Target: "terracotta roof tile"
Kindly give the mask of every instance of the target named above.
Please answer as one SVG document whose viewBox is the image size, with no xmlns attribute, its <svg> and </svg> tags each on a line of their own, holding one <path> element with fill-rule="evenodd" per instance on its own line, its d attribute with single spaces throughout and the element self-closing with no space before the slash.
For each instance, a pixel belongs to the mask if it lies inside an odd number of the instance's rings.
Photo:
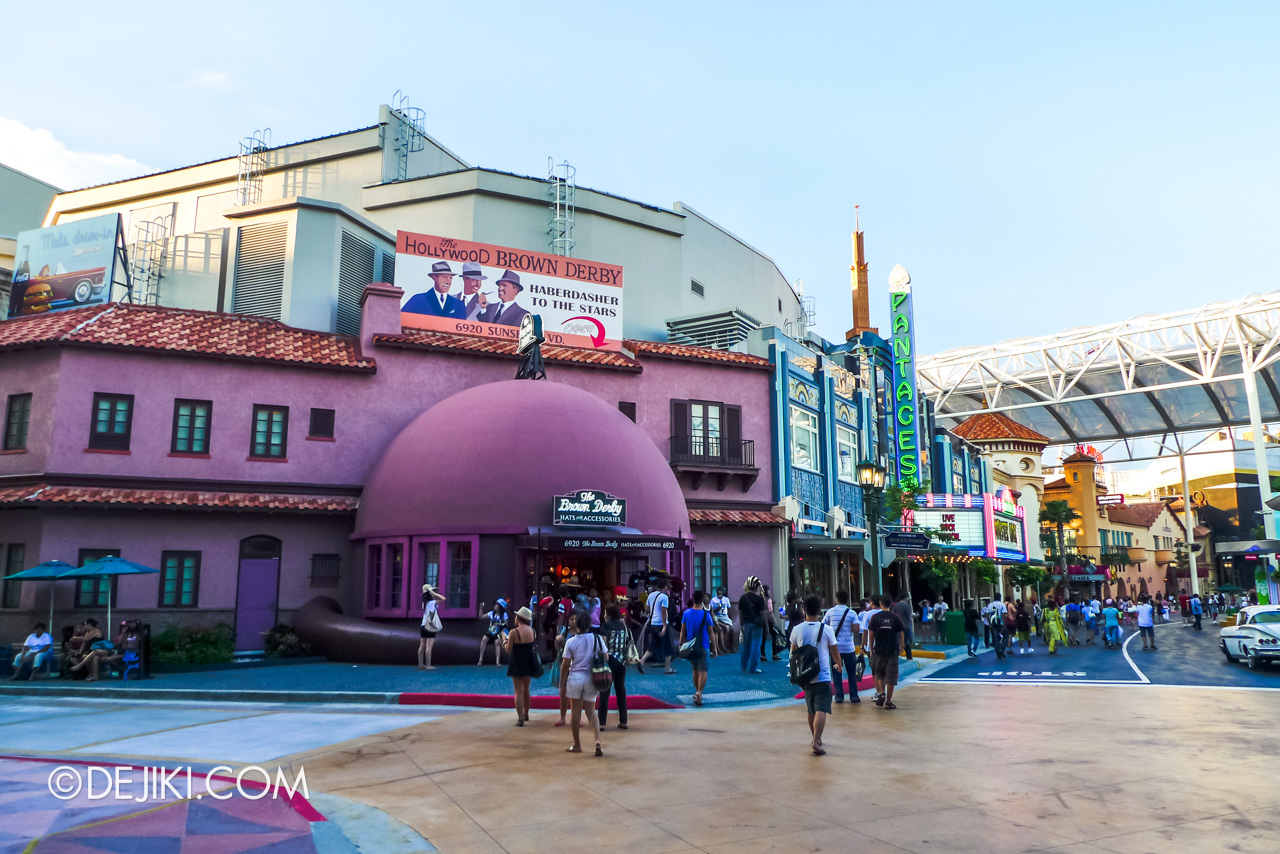
<svg viewBox="0 0 1280 854">
<path fill-rule="evenodd" d="M 739 352 L 695 346 L 630 339 L 623 341 L 623 346 L 632 353 L 679 359 L 712 362 L 764 369 L 772 369 L 768 359 Z"/>
<path fill-rule="evenodd" d="M 433 351 L 470 352 L 514 360 L 519 359 L 516 342 L 512 340 L 459 334 L 403 327 L 401 335 L 374 335 L 375 344 Z M 636 361 L 616 351 L 553 346 L 544 344 L 541 349 L 544 361 L 552 362 L 594 365 L 619 369 L 640 371 L 640 366 Z"/>
<path fill-rule="evenodd" d="M 1145 528 L 1150 528 L 1157 520 L 1167 505 L 1163 502 L 1144 502 L 1129 504 L 1108 506 L 1106 509 L 1108 520 L 1113 523 Z"/>
<path fill-rule="evenodd" d="M 1063 488 L 1067 487 L 1066 477 L 1060 477 L 1054 479 L 1045 481 L 1044 486 L 1046 490 L 1050 489 Z"/>
<path fill-rule="evenodd" d="M 358 498 L 351 496 L 333 496 L 139 489 L 99 487 L 53 486 L 38 484 L 33 486 L 0 488 L 0 506 L 28 506 L 46 504 L 80 505 L 84 504 L 141 507 L 188 507 L 215 510 L 221 509 L 311 512 L 354 513 L 358 506 Z"/>
<path fill-rule="evenodd" d="M 1016 439 L 1033 443 L 1047 445 L 1051 439 L 1036 431 L 1017 422 L 1003 413 L 983 413 L 971 416 L 950 431 L 963 439 L 976 442 L 985 440 Z"/>
<path fill-rule="evenodd" d="M 50 344 L 103 347 L 204 356 L 373 372 L 376 368 L 374 360 L 361 358 L 356 337 L 293 328 L 271 319 L 245 315 L 118 303 L 109 305 L 14 319 L 0 323 L 0 350 Z"/>
<path fill-rule="evenodd" d="M 785 519 L 767 511 L 747 510 L 701 509 L 692 509 L 688 511 L 691 524 L 759 525 L 784 525 L 788 523 Z"/>
</svg>

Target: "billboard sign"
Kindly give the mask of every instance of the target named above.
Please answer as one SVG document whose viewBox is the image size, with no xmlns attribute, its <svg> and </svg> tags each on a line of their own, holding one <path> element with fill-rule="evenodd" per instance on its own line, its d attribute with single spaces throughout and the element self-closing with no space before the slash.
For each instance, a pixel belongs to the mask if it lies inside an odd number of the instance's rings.
<svg viewBox="0 0 1280 854">
<path fill-rule="evenodd" d="M 918 425 L 918 396 L 914 350 L 914 330 L 910 276 L 900 264 L 892 269 L 889 279 L 889 289 L 891 301 L 891 340 L 893 363 L 893 421 L 896 440 L 896 463 L 899 483 L 911 478 L 919 482 L 921 465 Z"/>
<path fill-rule="evenodd" d="M 553 500 L 553 526 L 578 526 L 605 527 L 626 526 L 626 501 L 597 490 L 580 490 L 570 494 L 555 496 Z"/>
<path fill-rule="evenodd" d="M 623 334 L 623 270 L 620 266 L 519 249 L 401 231 L 397 233 L 396 284 L 406 291 L 401 313 L 403 326 L 453 333 L 484 336 L 518 341 L 523 318 L 532 312 L 541 316 L 546 344 L 620 351 Z"/>
<path fill-rule="evenodd" d="M 943 545 L 964 550 L 971 556 L 984 557 L 1007 561 L 1025 561 L 1027 557 L 1025 525 L 1025 509 L 1013 502 L 1006 491 L 999 494 L 927 494 L 919 497 L 920 506 L 912 512 L 915 525 L 938 530 L 957 537 Z"/>
<path fill-rule="evenodd" d="M 120 214 L 113 213 L 20 233 L 17 237 L 16 262 L 7 316 L 13 318 L 101 304 L 110 302 L 118 246 L 121 245 Z"/>
</svg>

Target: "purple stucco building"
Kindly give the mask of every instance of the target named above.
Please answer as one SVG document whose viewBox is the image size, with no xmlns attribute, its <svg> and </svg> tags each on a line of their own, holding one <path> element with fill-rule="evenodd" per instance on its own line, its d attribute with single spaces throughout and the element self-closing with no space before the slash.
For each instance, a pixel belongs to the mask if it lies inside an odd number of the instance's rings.
<svg viewBox="0 0 1280 854">
<path fill-rule="evenodd" d="M 602 588 L 623 583 L 646 564 L 668 568 L 695 586 L 739 589 L 748 574 L 785 584 L 786 532 L 771 511 L 769 362 L 745 354 L 629 340 L 622 353 L 544 348 L 549 380 L 514 382 L 518 359 L 510 342 L 401 328 L 398 289 L 377 283 L 366 289 L 359 337 L 307 331 L 251 316 L 118 304 L 0 322 L 0 400 L 6 405 L 4 447 L 0 455 L 0 558 L 5 576 L 55 557 L 75 565 L 109 552 L 163 571 L 156 575 L 121 578 L 114 589 L 98 582 L 4 583 L 0 593 L 0 633 L 19 641 L 54 596 L 55 627 L 101 612 L 112 594 L 116 614 L 163 626 L 231 623 L 241 649 L 261 648 L 261 633 L 319 594 L 337 599 L 348 614 L 389 622 L 416 622 L 422 608 L 413 590 L 429 579 L 449 594 L 442 615 L 470 631 L 484 602 L 527 598 L 548 575 Z M 588 537 L 552 523 L 552 497 L 589 488 L 627 501 L 627 520 Z"/>
</svg>

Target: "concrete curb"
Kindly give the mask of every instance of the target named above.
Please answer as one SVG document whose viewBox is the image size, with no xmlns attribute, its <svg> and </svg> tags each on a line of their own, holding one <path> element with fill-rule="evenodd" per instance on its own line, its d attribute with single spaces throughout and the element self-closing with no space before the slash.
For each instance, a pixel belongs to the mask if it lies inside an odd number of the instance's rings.
<svg viewBox="0 0 1280 854">
<path fill-rule="evenodd" d="M 0 685 L 0 696 L 72 697 L 82 699 L 249 702 L 258 703 L 344 703 L 400 705 L 401 692 L 357 692 L 221 690 L 103 687 L 81 688 L 68 686 L 29 684 Z"/>
</svg>

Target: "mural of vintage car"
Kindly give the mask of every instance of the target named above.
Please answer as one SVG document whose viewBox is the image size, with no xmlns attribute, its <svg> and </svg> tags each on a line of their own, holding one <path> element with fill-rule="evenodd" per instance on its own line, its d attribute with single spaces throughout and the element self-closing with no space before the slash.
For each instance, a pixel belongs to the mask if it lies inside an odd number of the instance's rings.
<svg viewBox="0 0 1280 854">
<path fill-rule="evenodd" d="M 21 313 L 36 313 L 54 308 L 69 308 L 87 303 L 96 298 L 101 298 L 107 286 L 105 266 L 55 275 L 46 266 L 41 272 L 22 283 L 14 282 L 14 289 L 23 288 L 25 294 L 40 294 L 39 307 L 28 305 L 22 306 Z"/>
</svg>

